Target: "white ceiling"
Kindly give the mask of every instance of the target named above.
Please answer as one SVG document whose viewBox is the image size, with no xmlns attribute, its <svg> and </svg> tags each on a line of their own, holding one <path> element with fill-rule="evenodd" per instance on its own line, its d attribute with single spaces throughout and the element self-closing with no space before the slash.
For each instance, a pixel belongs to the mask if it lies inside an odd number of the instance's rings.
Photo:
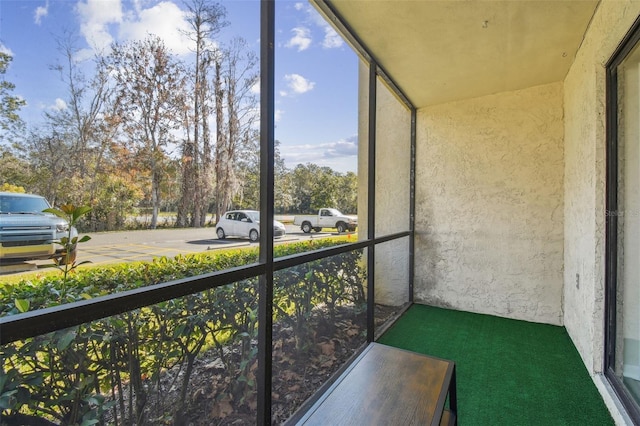
<svg viewBox="0 0 640 426">
<path fill-rule="evenodd" d="M 336 0 L 330 3 L 369 49 L 373 56 L 415 105 L 419 107 L 513 90 L 559 81 L 564 78 L 573 60 L 599 1 L 567 0 L 540 1 L 522 0 L 497 1 L 483 0 L 368 0 L 364 1 Z"/>
</svg>

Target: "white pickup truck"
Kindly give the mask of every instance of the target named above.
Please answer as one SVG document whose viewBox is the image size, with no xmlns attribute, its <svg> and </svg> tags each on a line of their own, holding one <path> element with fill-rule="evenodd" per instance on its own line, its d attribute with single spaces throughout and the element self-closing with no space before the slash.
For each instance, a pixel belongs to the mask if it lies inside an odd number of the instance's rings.
<svg viewBox="0 0 640 426">
<path fill-rule="evenodd" d="M 304 233 L 310 233 L 312 229 L 317 232 L 320 232 L 322 228 L 335 228 L 340 233 L 347 231 L 354 231 L 357 227 L 357 217 L 343 215 L 340 211 L 332 208 L 320 208 L 317 215 L 296 215 L 294 218 L 293 224 L 299 226 Z"/>
</svg>

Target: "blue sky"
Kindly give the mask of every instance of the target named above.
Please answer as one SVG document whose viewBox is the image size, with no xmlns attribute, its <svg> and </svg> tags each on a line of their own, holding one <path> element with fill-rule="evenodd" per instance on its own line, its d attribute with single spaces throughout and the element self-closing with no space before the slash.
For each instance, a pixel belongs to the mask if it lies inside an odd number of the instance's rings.
<svg viewBox="0 0 640 426">
<path fill-rule="evenodd" d="M 281 143 L 280 152 L 289 168 L 301 163 L 314 163 L 340 172 L 357 171 L 357 56 L 307 2 L 281 1 L 276 4 L 276 137 Z M 17 86 L 13 94 L 23 97 L 28 102 L 21 115 L 29 125 L 40 123 L 45 110 L 66 107 L 66 90 L 57 73 L 49 68 L 62 60 L 55 41 L 65 33 L 77 35 L 77 45 L 83 49 L 82 56 L 90 59 L 96 51 L 107 49 L 111 42 L 141 39 L 148 33 L 159 35 L 173 52 L 186 58 L 189 54 L 189 42 L 180 34 L 180 29 L 186 29 L 182 1 L 131 0 L 0 0 L 0 49 L 11 54 L 13 61 L 5 77 Z M 255 0 L 220 1 L 226 9 L 230 25 L 219 35 L 222 41 L 238 35 L 246 39 L 255 52 L 259 54 L 259 2 Z"/>
</svg>

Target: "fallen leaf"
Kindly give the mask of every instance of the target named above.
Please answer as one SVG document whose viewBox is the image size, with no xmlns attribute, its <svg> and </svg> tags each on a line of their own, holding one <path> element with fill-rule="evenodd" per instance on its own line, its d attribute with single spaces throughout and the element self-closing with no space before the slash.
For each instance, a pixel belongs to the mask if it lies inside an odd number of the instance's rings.
<svg viewBox="0 0 640 426">
<path fill-rule="evenodd" d="M 355 328 L 350 328 L 346 330 L 346 335 L 350 337 L 352 337 L 358 335 L 360 332 L 359 328 L 353 327 Z"/>
<path fill-rule="evenodd" d="M 332 355 L 335 351 L 335 344 L 332 340 L 328 342 L 318 344 L 323 355 Z"/>
<path fill-rule="evenodd" d="M 335 359 L 336 358 L 330 358 L 328 359 L 322 363 L 322 367 L 329 367 L 333 366 Z"/>
<path fill-rule="evenodd" d="M 247 405 L 251 410 L 255 411 L 257 408 L 257 398 L 254 397 L 247 401 Z"/>
<path fill-rule="evenodd" d="M 296 373 L 290 370 L 285 370 L 280 373 L 282 380 L 287 381 L 296 381 L 300 380 L 300 376 Z"/>
<path fill-rule="evenodd" d="M 214 362 L 209 363 L 204 366 L 205 369 L 224 369 L 226 368 L 224 363 L 221 358 L 218 358 L 213 361 Z"/>
<path fill-rule="evenodd" d="M 228 399 L 223 399 L 215 404 L 212 410 L 212 415 L 216 418 L 225 418 L 229 415 L 233 413 L 234 410 L 230 400 Z"/>
</svg>

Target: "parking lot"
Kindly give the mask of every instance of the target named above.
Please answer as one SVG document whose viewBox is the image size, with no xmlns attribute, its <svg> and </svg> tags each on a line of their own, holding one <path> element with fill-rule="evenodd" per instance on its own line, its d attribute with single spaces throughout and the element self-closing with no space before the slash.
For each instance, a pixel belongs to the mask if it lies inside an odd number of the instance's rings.
<svg viewBox="0 0 640 426">
<path fill-rule="evenodd" d="M 217 239 L 214 228 L 191 228 L 187 229 L 167 229 L 102 233 L 90 234 L 91 240 L 79 246 L 78 262 L 87 260 L 95 264 L 129 261 L 150 260 L 155 257 L 173 257 L 179 254 L 199 253 L 210 250 L 238 247 L 246 247 L 259 244 L 253 243 L 246 239 L 236 238 Z M 275 243 L 296 241 L 302 239 L 309 239 L 310 237 L 292 226 L 288 226 L 288 235 L 283 238 L 277 239 Z M 318 238 L 323 234 L 316 234 L 312 236 Z M 323 236 L 331 235 L 327 233 Z"/>
<path fill-rule="evenodd" d="M 139 261 L 148 261 L 154 258 L 163 256 L 171 258 L 179 254 L 200 253 L 210 250 L 239 247 L 257 246 L 259 243 L 251 243 L 248 239 L 230 238 L 219 240 L 216 235 L 214 228 L 190 228 L 186 229 L 164 229 L 99 233 L 87 233 L 92 238 L 87 242 L 83 243 L 78 246 L 77 262 L 89 261 L 94 265 Z M 338 234 L 329 232 L 305 234 L 297 226 L 286 225 L 287 233 L 285 237 L 276 239 L 274 244 L 322 238 Z M 24 264 L 20 267 L 0 269 L 1 274 L 16 273 L 35 269 L 39 266 L 52 263 L 49 261 L 37 261 Z"/>
</svg>

